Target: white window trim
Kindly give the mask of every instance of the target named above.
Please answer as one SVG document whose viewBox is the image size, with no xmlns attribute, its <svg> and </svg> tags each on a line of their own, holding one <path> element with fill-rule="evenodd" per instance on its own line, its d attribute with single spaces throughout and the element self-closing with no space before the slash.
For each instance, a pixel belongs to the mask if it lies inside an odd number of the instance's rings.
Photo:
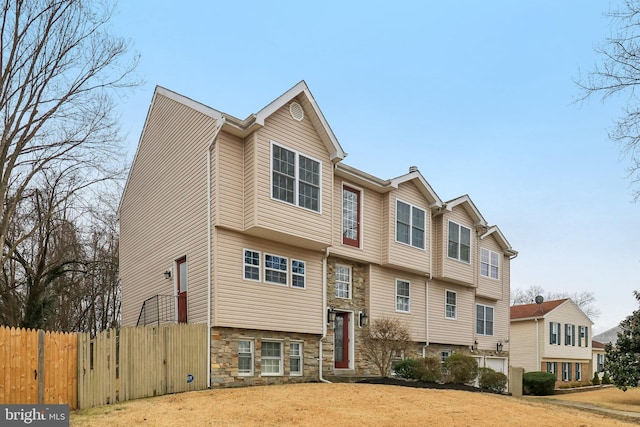
<svg viewBox="0 0 640 427">
<path fill-rule="evenodd" d="M 289 266 L 289 258 L 275 254 L 264 252 L 263 263 L 264 265 L 263 270 L 264 283 L 272 284 L 280 286 L 285 286 L 285 287 L 289 286 L 289 273 L 290 275 Z M 286 260 L 287 270 L 283 273 L 285 273 L 286 283 L 281 283 L 267 280 L 267 273 L 266 275 L 267 270 L 274 271 L 282 273 L 284 271 L 280 270 L 267 268 L 267 264 L 266 259 L 267 256 L 277 257 L 278 258 L 282 258 Z"/>
<path fill-rule="evenodd" d="M 306 274 L 307 270 L 306 261 L 292 258 L 290 267 L 291 275 L 290 286 L 294 289 L 306 289 L 306 285 L 307 281 L 306 278 Z M 299 262 L 304 264 L 304 273 L 302 274 L 298 273 L 294 273 L 293 264 L 295 262 Z M 303 287 L 295 286 L 294 285 L 293 277 L 295 276 L 300 276 L 303 278 L 303 282 L 304 286 Z"/>
<path fill-rule="evenodd" d="M 336 264 L 336 272 L 338 268 L 339 267 L 343 267 L 348 269 L 349 271 L 349 280 L 347 292 L 348 293 L 348 297 L 342 297 L 337 295 L 337 283 L 338 281 L 336 277 L 334 288 L 335 287 L 336 292 L 335 293 L 335 297 L 341 299 L 352 299 L 353 277 L 353 271 L 352 266 L 344 264 Z"/>
<path fill-rule="evenodd" d="M 395 311 L 398 313 L 411 313 L 411 284 L 409 280 L 401 279 L 396 278 L 395 283 L 395 295 L 396 297 L 394 302 L 395 304 Z M 409 295 L 407 296 L 398 294 L 398 284 L 399 282 L 403 282 L 408 284 L 408 290 Z M 398 297 L 406 298 L 408 301 L 407 307 L 408 306 L 407 310 L 399 310 L 398 307 Z"/>
<path fill-rule="evenodd" d="M 290 342 L 289 357 L 289 362 L 290 376 L 303 376 L 304 374 L 304 362 L 303 358 L 304 352 L 304 343 L 303 341 L 291 340 Z M 291 344 L 298 344 L 300 349 L 300 353 L 298 357 L 300 361 L 300 371 L 298 372 L 291 371 L 291 358 L 292 360 L 291 351 Z"/>
<path fill-rule="evenodd" d="M 575 380 L 578 381 L 582 381 L 582 363 L 580 362 L 576 362 L 575 365 Z"/>
<path fill-rule="evenodd" d="M 500 272 L 501 268 L 500 263 L 501 254 L 497 252 L 485 248 L 481 248 L 480 267 L 480 275 L 489 279 L 494 280 L 500 280 Z M 498 263 L 497 268 L 497 277 L 491 277 L 491 269 L 492 265 L 491 260 L 491 255 L 494 254 L 497 256 Z M 486 263 L 482 263 L 482 255 L 483 251 L 488 253 L 487 274 L 488 275 L 482 274 L 482 265 Z"/>
<path fill-rule="evenodd" d="M 448 220 L 447 231 L 447 237 L 446 241 L 447 243 L 446 250 L 447 254 L 447 258 L 453 260 L 467 264 L 472 264 L 473 254 L 473 243 L 472 241 L 473 237 L 473 233 L 471 233 L 471 228 L 463 225 L 451 220 Z M 456 258 L 449 256 L 448 244 L 449 242 L 449 227 L 451 223 L 457 225 L 459 229 L 459 237 L 461 236 L 460 229 L 464 228 L 469 230 L 469 261 L 460 258 L 461 250 L 460 251 L 461 244 L 460 240 L 458 243 L 458 258 Z"/>
<path fill-rule="evenodd" d="M 240 371 L 239 362 L 238 363 L 238 376 L 254 376 L 255 355 L 255 351 L 254 340 L 252 339 L 244 339 L 240 338 L 242 339 L 238 339 L 238 346 L 239 346 L 239 342 L 243 341 L 245 342 L 249 342 L 250 346 L 251 361 L 250 366 L 250 372 L 242 372 Z M 238 349 L 238 360 L 240 360 L 240 356 L 239 347 Z"/>
<path fill-rule="evenodd" d="M 265 365 L 262 362 L 264 360 L 279 360 L 279 372 L 275 373 L 266 373 L 261 370 L 261 376 L 283 376 L 283 363 L 284 355 L 283 340 L 279 339 L 262 339 L 261 342 L 261 367 Z M 262 344 L 267 343 L 278 343 L 280 346 L 280 357 L 278 358 L 273 357 L 269 356 L 262 356 Z"/>
<path fill-rule="evenodd" d="M 452 320 L 457 320 L 457 301 L 458 303 L 457 296 L 457 292 L 449 289 L 445 289 L 445 319 Z M 456 299 L 456 302 L 454 306 L 454 316 L 452 317 L 448 316 L 447 313 L 447 308 L 449 305 L 447 301 L 447 295 L 449 292 L 454 294 Z"/>
<path fill-rule="evenodd" d="M 443 365 L 444 363 L 446 358 L 452 355 L 452 351 L 450 350 L 441 350 L 440 353 L 440 361 Z M 445 352 L 448 355 L 444 356 Z"/>
<path fill-rule="evenodd" d="M 486 336 L 494 336 L 495 332 L 495 308 L 494 306 L 478 303 L 476 303 L 476 316 L 475 320 L 476 326 L 475 330 L 477 335 Z M 477 312 L 478 306 L 481 306 L 485 308 L 484 313 L 484 329 L 483 333 L 479 333 L 477 330 L 477 323 L 478 319 L 477 316 Z M 492 333 L 487 335 L 486 330 L 487 330 L 486 323 L 487 323 L 486 310 L 487 307 L 492 309 L 492 311 L 493 315 L 491 320 L 492 324 Z"/>
<path fill-rule="evenodd" d="M 299 151 L 288 147 L 275 141 L 271 140 L 270 145 L 269 162 L 270 160 L 270 198 L 275 201 L 285 203 L 289 205 L 298 207 L 307 211 L 319 214 L 322 214 L 322 196 L 323 192 L 322 179 L 323 164 L 322 161 Z M 292 152 L 295 154 L 294 183 L 294 203 L 290 203 L 273 197 L 273 147 L 274 145 Z M 299 158 L 301 154 L 304 157 L 319 163 L 319 180 L 318 211 L 304 207 L 299 205 L 299 184 L 300 180 L 299 173 Z"/>
<path fill-rule="evenodd" d="M 263 260 L 261 251 L 256 250 L 247 248 L 243 248 L 242 255 L 243 266 L 242 269 L 242 276 L 243 280 L 255 282 L 261 282 L 262 276 L 262 266 Z M 254 252 L 258 254 L 259 263 L 257 266 L 245 263 L 245 255 L 246 251 Z M 245 267 L 250 267 L 258 269 L 258 280 L 253 279 L 245 277 Z"/>
<path fill-rule="evenodd" d="M 425 209 L 398 198 L 396 198 L 395 211 L 395 234 L 394 238 L 396 243 L 400 244 L 424 251 L 426 251 L 428 229 L 427 231 L 427 210 Z M 397 227 L 398 221 L 398 202 L 404 203 L 410 207 L 410 213 L 409 220 L 410 218 L 409 231 L 409 243 L 402 242 L 397 239 L 398 233 Z M 424 214 L 424 221 L 423 228 L 424 236 L 423 247 L 413 245 L 413 236 L 412 232 L 413 226 L 413 209 L 421 210 Z"/>
</svg>

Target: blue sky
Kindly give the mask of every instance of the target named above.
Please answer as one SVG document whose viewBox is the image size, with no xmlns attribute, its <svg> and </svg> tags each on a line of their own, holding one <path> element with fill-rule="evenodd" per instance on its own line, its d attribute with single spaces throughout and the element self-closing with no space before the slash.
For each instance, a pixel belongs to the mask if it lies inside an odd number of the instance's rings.
<svg viewBox="0 0 640 427">
<path fill-rule="evenodd" d="M 630 160 L 621 157 L 618 148 L 606 135 L 621 112 L 622 98 L 603 104 L 597 98 L 579 106 L 572 102 L 579 94 L 573 80 L 592 69 L 597 57 L 594 50 L 610 33 L 606 1 L 457 1 L 453 7 L 448 2 L 354 2 L 249 1 L 239 2 L 182 1 L 121 1 L 112 24 L 114 32 L 130 40 L 141 57 L 138 73 L 146 83 L 122 101 L 119 108 L 129 156 L 133 157 L 155 86 L 160 85 L 241 119 L 257 111 L 298 82 L 304 79 L 348 156 L 345 163 L 384 179 L 400 176 L 415 164 L 444 201 L 468 193 L 489 223 L 498 225 L 520 255 L 512 262 L 511 287 L 524 289 L 536 284 L 551 292 L 593 291 L 602 314 L 595 320 L 595 333 L 612 327 L 638 307 L 632 292 L 640 289 L 640 204 L 631 204 L 631 191 L 625 172 Z"/>
</svg>

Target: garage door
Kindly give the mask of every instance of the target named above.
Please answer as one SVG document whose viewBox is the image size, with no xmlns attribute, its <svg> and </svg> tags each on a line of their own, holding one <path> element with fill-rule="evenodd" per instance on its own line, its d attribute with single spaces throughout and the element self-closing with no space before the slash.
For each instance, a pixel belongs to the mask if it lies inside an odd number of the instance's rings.
<svg viewBox="0 0 640 427">
<path fill-rule="evenodd" d="M 496 371 L 501 373 L 506 374 L 507 360 L 506 358 L 493 358 L 487 357 L 485 362 L 487 367 L 488 367 Z"/>
</svg>

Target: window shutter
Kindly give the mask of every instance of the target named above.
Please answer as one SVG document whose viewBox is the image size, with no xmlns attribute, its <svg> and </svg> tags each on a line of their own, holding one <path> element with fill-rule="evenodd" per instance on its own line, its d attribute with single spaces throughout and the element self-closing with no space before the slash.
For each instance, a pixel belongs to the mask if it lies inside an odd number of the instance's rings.
<svg viewBox="0 0 640 427">
<path fill-rule="evenodd" d="M 588 326 L 586 326 L 584 327 L 585 333 L 585 347 L 589 347 L 588 330 Z"/>
<path fill-rule="evenodd" d="M 569 335 L 569 324 L 565 324 L 564 326 L 565 342 L 564 341 L 565 346 L 569 345 L 570 343 L 568 342 L 570 338 Z"/>
<path fill-rule="evenodd" d="M 553 334 L 554 326 L 553 328 L 554 323 L 552 322 L 549 323 L 550 327 L 549 340 L 549 344 L 554 344 Z"/>
<path fill-rule="evenodd" d="M 574 346 L 575 346 L 575 325 L 571 325 L 572 329 L 572 341 L 571 345 Z"/>
</svg>

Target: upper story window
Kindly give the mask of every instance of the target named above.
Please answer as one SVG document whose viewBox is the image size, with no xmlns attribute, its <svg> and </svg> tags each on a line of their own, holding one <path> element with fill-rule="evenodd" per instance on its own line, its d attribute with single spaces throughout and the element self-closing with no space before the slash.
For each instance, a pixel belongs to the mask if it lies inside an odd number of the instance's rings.
<svg viewBox="0 0 640 427">
<path fill-rule="evenodd" d="M 246 249 L 244 251 L 244 279 L 251 280 L 260 281 L 260 252 Z"/>
<path fill-rule="evenodd" d="M 556 344 L 560 345 L 561 341 L 560 323 L 555 322 L 551 322 L 549 323 L 550 327 L 549 344 Z"/>
<path fill-rule="evenodd" d="M 321 179 L 321 162 L 305 156 L 295 151 L 289 150 L 272 142 L 272 197 L 276 199 L 315 211 L 320 213 Z"/>
<path fill-rule="evenodd" d="M 565 346 L 570 346 L 568 345 L 575 346 L 576 339 L 575 338 L 575 325 L 567 324 L 564 325 L 565 331 L 565 343 L 564 341 Z"/>
<path fill-rule="evenodd" d="M 470 261 L 471 235 L 471 230 L 468 228 L 449 220 L 448 233 L 448 257 L 469 263 Z"/>
<path fill-rule="evenodd" d="M 273 283 L 287 286 L 287 273 L 288 259 L 283 257 L 278 256 L 269 254 L 265 254 L 265 282 Z"/>
<path fill-rule="evenodd" d="M 347 299 L 351 298 L 351 292 L 352 272 L 351 267 L 337 264 L 335 271 L 335 297 Z"/>
<path fill-rule="evenodd" d="M 410 282 L 398 279 L 396 281 L 396 311 L 401 312 L 410 312 Z"/>
<path fill-rule="evenodd" d="M 403 202 L 397 199 L 396 216 L 396 241 L 407 244 L 421 249 L 425 249 L 425 210 L 419 208 Z"/>
<path fill-rule="evenodd" d="M 342 228 L 343 240 L 343 244 L 356 247 L 360 247 L 360 202 L 360 191 L 347 186 L 343 186 L 342 212 L 343 224 Z"/>
<path fill-rule="evenodd" d="M 480 272 L 482 276 L 489 277 L 493 279 L 499 279 L 499 254 L 493 251 L 485 249 L 481 249 L 481 253 Z"/>
<path fill-rule="evenodd" d="M 445 317 L 448 319 L 456 319 L 457 315 L 456 310 L 457 312 L 457 293 L 453 291 L 446 290 L 445 300 Z"/>
<path fill-rule="evenodd" d="M 493 307 L 480 304 L 476 304 L 476 332 L 478 335 L 482 335 L 493 336 L 494 311 Z"/>
<path fill-rule="evenodd" d="M 578 331 L 578 346 L 582 346 L 587 347 L 589 346 L 588 335 L 588 327 L 586 326 L 579 326 Z"/>
</svg>

